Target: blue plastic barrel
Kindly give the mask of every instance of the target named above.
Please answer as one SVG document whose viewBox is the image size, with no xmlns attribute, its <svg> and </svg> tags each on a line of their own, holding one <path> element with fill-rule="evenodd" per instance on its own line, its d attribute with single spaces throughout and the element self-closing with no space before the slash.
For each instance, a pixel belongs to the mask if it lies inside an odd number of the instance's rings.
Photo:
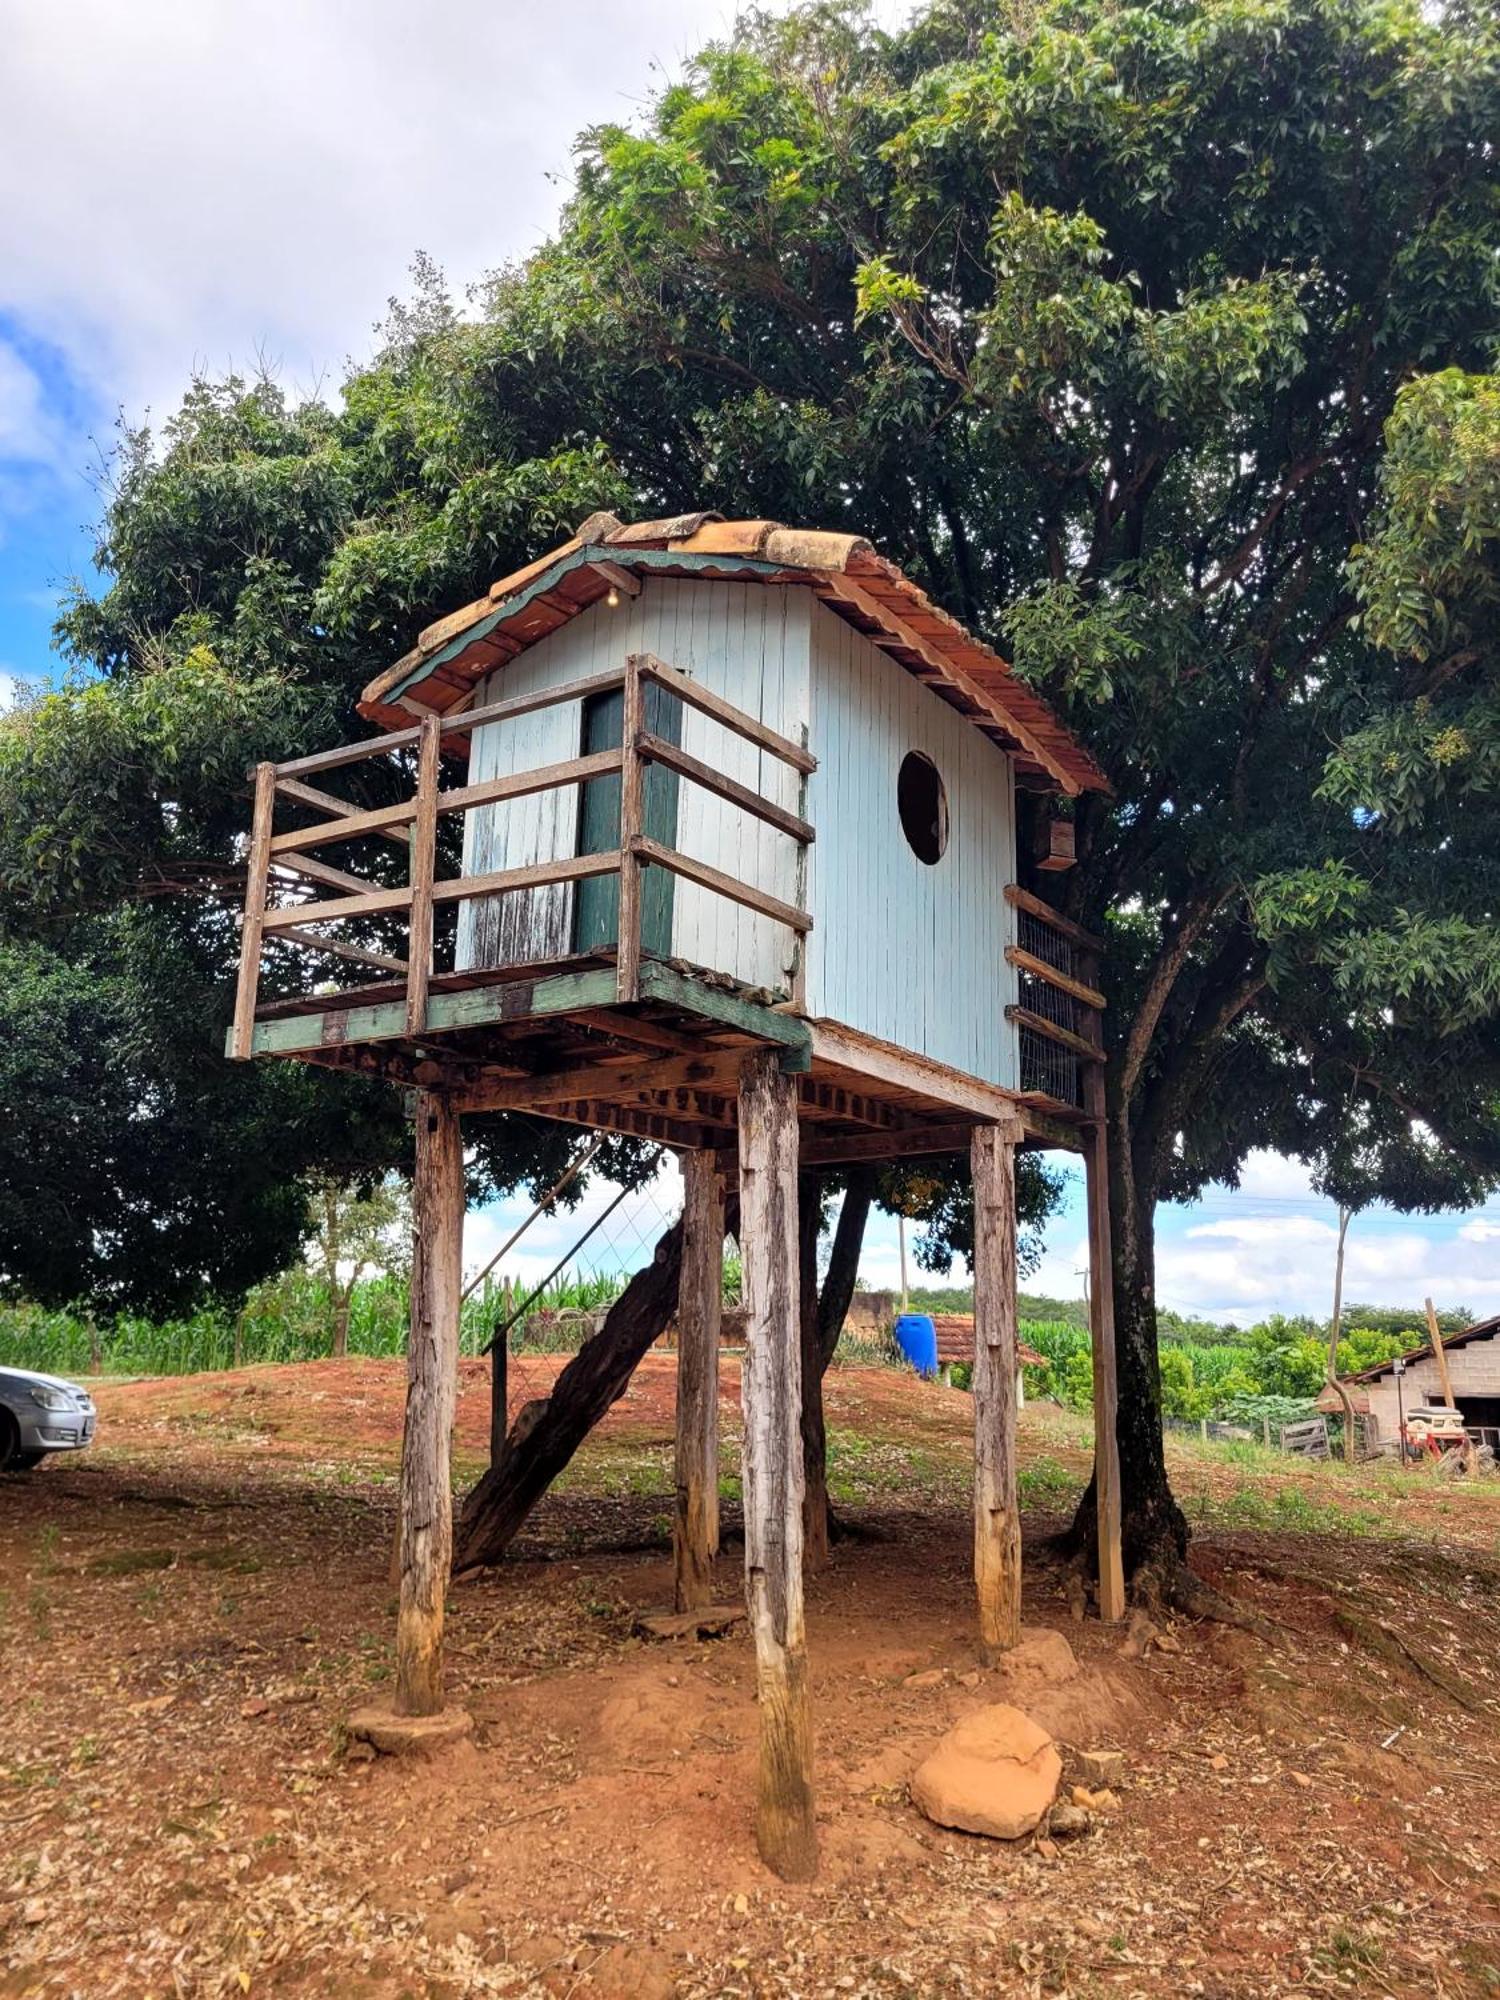
<svg viewBox="0 0 1500 2000">
<path fill-rule="evenodd" d="M 900 1353 L 919 1374 L 928 1377 L 936 1377 L 938 1370 L 937 1336 L 932 1316 L 924 1313 L 906 1313 L 897 1316 L 895 1323 L 895 1337 Z"/>
</svg>

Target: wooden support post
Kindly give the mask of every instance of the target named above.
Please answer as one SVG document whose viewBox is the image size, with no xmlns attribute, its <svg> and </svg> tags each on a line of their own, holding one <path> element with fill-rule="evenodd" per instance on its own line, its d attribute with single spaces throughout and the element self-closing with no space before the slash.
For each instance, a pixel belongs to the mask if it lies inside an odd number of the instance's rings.
<svg viewBox="0 0 1500 2000">
<path fill-rule="evenodd" d="M 1096 1011 L 1085 1018 L 1086 1035 L 1102 1058 L 1084 1065 L 1082 1077 L 1083 1106 L 1090 1120 L 1084 1146 L 1090 1277 L 1089 1289 L 1093 1379 L 1098 1596 L 1100 1616 L 1106 1624 L 1121 1621 L 1127 1613 L 1122 1548 L 1122 1497 L 1117 1428 L 1118 1402 L 1109 1175 L 1107 1093 L 1101 1021 Z M 1085 977 L 1092 982 L 1098 979 L 1098 957 L 1087 951 L 1078 960 Z"/>
<path fill-rule="evenodd" d="M 785 1880 L 810 1880 L 817 1868 L 802 1572 L 801 1351 L 798 1289 L 796 1080 L 782 1073 L 775 1050 L 759 1049 L 746 1058 L 739 1089 L 740 1240 L 744 1263 L 746 1346 L 742 1375 L 744 1426 L 743 1467 L 747 1605 L 756 1647 L 760 1747 L 756 1824 L 759 1850 L 767 1865 Z"/>
<path fill-rule="evenodd" d="M 408 1037 L 421 1035 L 426 1027 L 428 992 L 433 960 L 433 893 L 436 864 L 436 843 L 441 734 L 440 718 L 429 714 L 421 724 L 415 818 L 411 827 L 409 877 L 411 887 L 405 1028 Z"/>
<path fill-rule="evenodd" d="M 230 1056 L 237 1060 L 248 1059 L 253 1052 L 255 1019 L 276 790 L 275 765 L 265 761 L 256 767 L 254 805 L 247 861 L 246 893 L 242 921 L 241 948 Z"/>
<path fill-rule="evenodd" d="M 1009 1126 L 975 1126 L 971 1142 L 974 1218 L 975 1359 L 972 1383 L 975 1425 L 975 1578 L 978 1598 L 981 1657 L 989 1664 L 1020 1638 L 1021 1548 L 1015 1453 L 1017 1344 L 1017 1282 L 1014 1154 L 1017 1135 Z"/>
<path fill-rule="evenodd" d="M 400 1598 L 397 1637 L 396 1713 L 409 1716 L 432 1715 L 443 1707 L 442 1625 L 453 1551 L 450 1459 L 457 1372 L 463 1218 L 465 1203 L 460 1120 L 448 1097 L 424 1090 L 418 1098 L 407 1401 L 401 1465 Z"/>
<path fill-rule="evenodd" d="M 644 687 L 637 655 L 627 660 L 623 697 L 619 895 L 618 918 L 617 998 L 622 1004 L 637 1001 L 640 991 L 641 911 L 641 863 L 636 844 L 644 835 L 644 764 L 636 745 L 644 727 Z"/>
<path fill-rule="evenodd" d="M 718 1548 L 718 1395 L 724 1220 L 722 1184 L 712 1151 L 693 1151 L 684 1156 L 683 1242 L 677 1316 L 676 1499 L 673 1540 L 675 1609 L 680 1612 L 700 1610 L 712 1600 L 712 1560 Z"/>
</svg>

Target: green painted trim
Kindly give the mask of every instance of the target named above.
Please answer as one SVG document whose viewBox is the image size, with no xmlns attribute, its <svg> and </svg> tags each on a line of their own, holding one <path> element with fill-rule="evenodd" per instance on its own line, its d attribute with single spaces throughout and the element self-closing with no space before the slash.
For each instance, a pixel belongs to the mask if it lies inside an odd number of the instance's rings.
<svg viewBox="0 0 1500 2000">
<path fill-rule="evenodd" d="M 548 976 L 532 984 L 525 979 L 429 996 L 427 1034 L 434 1035 L 496 1022 L 612 1007 L 617 1004 L 617 975 L 611 967 Z M 812 1067 L 811 1032 L 802 1019 L 738 997 L 649 960 L 641 968 L 641 995 L 780 1045 L 786 1073 L 807 1073 Z M 328 1048 L 407 1038 L 404 999 L 257 1022 L 251 1052 L 257 1056 L 291 1056 Z M 226 1035 L 225 1054 L 231 1052 L 232 1032 Z"/>
<path fill-rule="evenodd" d="M 439 667 L 451 661 L 514 616 L 572 571 L 595 562 L 608 562 L 626 570 L 685 569 L 691 574 L 717 572 L 729 575 L 777 575 L 787 567 L 758 558 L 588 544 L 549 567 L 521 591 L 505 599 L 379 697 L 387 703 L 412 690 Z"/>
<path fill-rule="evenodd" d="M 781 1044 L 784 1050 L 781 1066 L 789 1074 L 808 1073 L 812 1066 L 812 1037 L 806 1021 L 755 1002 L 747 1001 L 704 982 L 700 982 L 660 964 L 647 961 L 641 965 L 641 995 Z"/>
<path fill-rule="evenodd" d="M 429 996 L 427 1034 L 435 1035 L 458 1029 L 614 1004 L 617 998 L 617 976 L 612 967 L 546 977 L 532 984 L 523 979 Z M 256 1055 L 285 1055 L 350 1044 L 406 1039 L 405 999 L 256 1023 L 252 1052 Z M 334 1034 L 326 1032 L 335 1022 L 339 1026 Z"/>
</svg>

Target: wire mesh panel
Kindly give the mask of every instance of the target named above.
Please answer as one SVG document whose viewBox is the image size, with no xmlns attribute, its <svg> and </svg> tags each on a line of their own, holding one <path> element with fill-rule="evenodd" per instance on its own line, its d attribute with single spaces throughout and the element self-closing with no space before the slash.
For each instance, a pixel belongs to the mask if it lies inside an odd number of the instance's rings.
<svg viewBox="0 0 1500 2000">
<path fill-rule="evenodd" d="M 1019 1032 L 1019 1065 L 1022 1092 L 1040 1092 L 1067 1104 L 1081 1105 L 1081 1062 L 1067 1048 L 1022 1023 Z M 1018 973 L 1018 996 L 1020 1007 L 1074 1034 L 1087 1035 L 1088 1023 L 1082 1003 L 1021 967 Z M 1027 910 L 1017 910 L 1017 942 L 1022 950 L 1070 977 L 1078 978 L 1077 951 L 1072 942 Z"/>
</svg>

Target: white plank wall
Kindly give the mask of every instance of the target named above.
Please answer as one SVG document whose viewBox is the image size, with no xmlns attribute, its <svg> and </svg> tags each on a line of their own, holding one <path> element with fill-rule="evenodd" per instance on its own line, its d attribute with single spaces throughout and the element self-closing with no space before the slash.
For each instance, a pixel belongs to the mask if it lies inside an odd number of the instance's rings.
<svg viewBox="0 0 1500 2000">
<path fill-rule="evenodd" d="M 820 764 L 809 785 L 808 814 L 818 833 L 811 855 L 811 933 L 808 974 L 808 1014 L 844 1024 L 1002 1086 L 1016 1088 L 1016 1035 L 1003 1010 L 1016 999 L 1015 976 L 1003 953 L 1014 934 L 1003 885 L 1014 880 L 1014 799 L 1011 760 L 957 713 L 821 604 L 813 603 L 811 643 L 813 702 L 811 747 Z M 929 755 L 945 782 L 951 826 L 946 854 L 932 867 L 919 861 L 904 837 L 897 811 L 897 775 L 910 749 Z"/>
<path fill-rule="evenodd" d="M 649 651 L 797 741 L 809 717 L 808 657 L 811 604 L 807 591 L 753 584 L 651 578 L 638 596 L 611 607 L 601 602 L 488 678 L 477 699 L 481 703 L 607 671 L 634 651 Z M 788 989 L 792 956 L 791 933 L 725 899 L 679 879 L 674 888 L 673 955 L 760 987 Z M 796 900 L 796 844 L 683 779 L 679 785 L 678 848 L 788 902 Z M 497 899 L 463 906 L 455 962 L 457 969 L 526 962 L 570 949 L 573 888 L 564 886 Z M 572 787 L 468 813 L 464 857 L 466 874 L 571 855 L 576 847 L 578 790 Z M 473 780 L 519 771 L 579 753 L 581 712 L 575 703 L 476 731 L 471 760 Z M 682 746 L 701 760 L 793 809 L 798 805 L 798 775 L 710 719 L 684 710 Z"/>
</svg>

